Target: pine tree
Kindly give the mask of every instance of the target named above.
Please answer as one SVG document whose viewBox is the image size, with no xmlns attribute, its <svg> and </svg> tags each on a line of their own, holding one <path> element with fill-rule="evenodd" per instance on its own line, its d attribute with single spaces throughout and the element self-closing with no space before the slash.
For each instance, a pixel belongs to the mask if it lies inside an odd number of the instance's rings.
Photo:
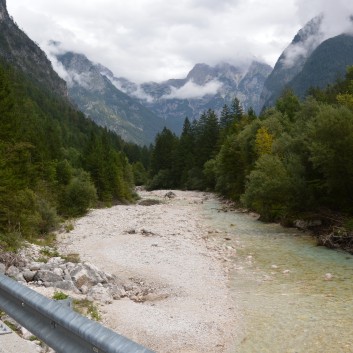
<svg viewBox="0 0 353 353">
<path fill-rule="evenodd" d="M 237 97 L 234 97 L 233 101 L 232 102 L 231 108 L 233 116 L 234 116 L 234 120 L 238 123 L 240 122 L 243 117 L 244 114 L 243 109 L 239 100 Z"/>
</svg>

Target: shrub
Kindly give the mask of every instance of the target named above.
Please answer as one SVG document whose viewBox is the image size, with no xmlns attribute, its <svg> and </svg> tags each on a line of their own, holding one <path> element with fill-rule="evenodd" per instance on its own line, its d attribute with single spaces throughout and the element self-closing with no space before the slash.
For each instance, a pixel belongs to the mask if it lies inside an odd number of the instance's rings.
<svg viewBox="0 0 353 353">
<path fill-rule="evenodd" d="M 97 201 L 97 194 L 96 189 L 92 182 L 91 182 L 88 174 L 82 171 L 81 171 L 79 175 L 73 178 L 70 182 L 65 188 L 61 202 L 61 210 L 64 215 L 75 217 L 80 216 L 86 213 L 88 209 L 94 206 Z"/>
</svg>

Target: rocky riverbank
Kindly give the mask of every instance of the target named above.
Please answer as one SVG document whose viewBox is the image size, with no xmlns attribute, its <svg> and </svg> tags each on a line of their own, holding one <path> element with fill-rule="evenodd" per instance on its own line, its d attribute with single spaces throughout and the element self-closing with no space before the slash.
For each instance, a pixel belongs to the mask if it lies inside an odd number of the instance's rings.
<svg viewBox="0 0 353 353">
<path fill-rule="evenodd" d="M 148 288 L 147 292 L 137 293 L 135 297 L 125 297 L 101 308 L 103 313 L 103 323 L 120 333 L 158 352 L 165 353 L 227 352 L 231 350 L 233 336 L 236 331 L 236 311 L 227 285 L 230 257 L 235 255 L 235 249 L 226 245 L 224 241 L 217 240 L 220 236 L 214 237 L 216 230 L 204 228 L 200 211 L 203 201 L 212 195 L 194 192 L 174 191 L 174 197 L 165 197 L 167 191 L 141 192 L 142 202 L 136 205 L 121 205 L 106 209 L 95 210 L 85 217 L 77 221 L 72 232 L 60 236 L 60 253 L 79 253 L 82 260 L 90 262 L 119 278 L 123 283 L 128 280 Z"/>
<path fill-rule="evenodd" d="M 141 191 L 141 201 L 136 205 L 120 205 L 107 209 L 93 210 L 86 216 L 76 221 L 72 231 L 58 234 L 57 254 L 32 245 L 25 249 L 18 258 L 6 261 L 6 266 L 0 266 L 0 270 L 47 296 L 51 297 L 55 291 L 63 291 L 72 297 L 92 300 L 98 305 L 104 325 L 157 352 L 166 353 L 232 352 L 232 346 L 237 328 L 237 312 L 227 284 L 231 258 L 237 251 L 227 244 L 216 229 L 205 229 L 200 211 L 204 200 L 213 196 L 205 193 L 175 191 L 169 194 L 165 191 L 146 192 Z M 48 261 L 41 261 L 43 253 L 49 254 Z"/>
</svg>

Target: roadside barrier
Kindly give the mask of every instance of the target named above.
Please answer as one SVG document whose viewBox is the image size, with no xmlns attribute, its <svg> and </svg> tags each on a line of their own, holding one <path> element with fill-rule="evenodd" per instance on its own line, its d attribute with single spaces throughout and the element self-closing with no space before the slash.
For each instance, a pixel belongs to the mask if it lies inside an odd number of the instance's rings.
<svg viewBox="0 0 353 353">
<path fill-rule="evenodd" d="M 118 334 L 98 323 L 94 321 L 90 320 L 75 312 L 68 306 L 54 300 L 49 299 L 38 293 L 26 287 L 4 275 L 0 275 L 0 309 L 5 312 L 34 335 L 44 342 L 58 353 L 127 353 L 154 353 L 154 352 Z"/>
</svg>

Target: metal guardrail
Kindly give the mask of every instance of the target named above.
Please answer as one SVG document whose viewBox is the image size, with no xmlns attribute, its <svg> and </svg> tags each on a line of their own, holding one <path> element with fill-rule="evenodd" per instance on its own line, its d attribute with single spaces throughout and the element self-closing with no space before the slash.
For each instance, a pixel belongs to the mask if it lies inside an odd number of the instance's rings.
<svg viewBox="0 0 353 353">
<path fill-rule="evenodd" d="M 0 274 L 0 309 L 4 311 L 15 320 L 44 342 L 58 353 L 127 353 L 153 353 L 153 352 L 138 344 L 114 332 L 98 323 L 84 317 L 75 312 L 67 306 L 57 301 L 51 300 L 11 279 L 8 277 Z"/>
</svg>

